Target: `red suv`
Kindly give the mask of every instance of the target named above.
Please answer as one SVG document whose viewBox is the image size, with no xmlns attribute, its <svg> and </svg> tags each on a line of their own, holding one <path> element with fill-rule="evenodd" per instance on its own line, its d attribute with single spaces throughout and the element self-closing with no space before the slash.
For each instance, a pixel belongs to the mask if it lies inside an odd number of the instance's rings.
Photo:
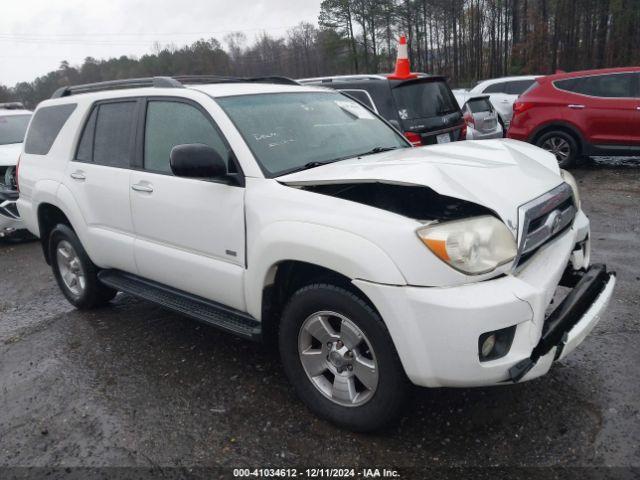
<svg viewBox="0 0 640 480">
<path fill-rule="evenodd" d="M 640 67 L 629 67 L 586 71 L 558 74 L 539 78 L 514 104 L 514 114 L 507 137 L 530 142 L 555 154 L 562 168 L 571 166 L 579 155 L 640 155 Z"/>
</svg>

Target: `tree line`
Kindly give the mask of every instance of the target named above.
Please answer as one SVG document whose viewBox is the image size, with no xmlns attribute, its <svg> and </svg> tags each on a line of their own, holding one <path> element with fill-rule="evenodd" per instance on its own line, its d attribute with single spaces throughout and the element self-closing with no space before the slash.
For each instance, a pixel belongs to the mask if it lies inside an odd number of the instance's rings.
<svg viewBox="0 0 640 480">
<path fill-rule="evenodd" d="M 207 74 L 246 76 L 267 75 L 282 75 L 294 78 L 335 74 L 391 72 L 395 62 L 397 39 L 400 34 L 407 35 L 410 59 L 414 70 L 449 76 L 452 86 L 468 86 L 481 79 L 514 74 L 547 74 L 559 70 L 567 71 L 614 66 L 640 65 L 640 0 L 322 0 L 318 26 L 302 22 L 280 38 L 264 33 L 251 42 L 240 32 L 227 35 L 222 39 L 204 39 L 183 47 L 155 45 L 153 53 L 137 58 L 126 56 L 102 60 L 89 57 L 76 67 L 63 60 L 58 69 L 29 82 L 21 82 L 12 87 L 0 86 L 0 101 L 19 100 L 32 108 L 61 86 L 115 79 L 158 75 Z"/>
</svg>

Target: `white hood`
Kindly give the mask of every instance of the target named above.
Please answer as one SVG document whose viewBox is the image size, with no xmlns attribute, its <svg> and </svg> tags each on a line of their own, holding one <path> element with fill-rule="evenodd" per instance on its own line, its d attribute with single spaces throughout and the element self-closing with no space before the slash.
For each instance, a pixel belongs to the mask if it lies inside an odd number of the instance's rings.
<svg viewBox="0 0 640 480">
<path fill-rule="evenodd" d="M 0 145 L 0 167 L 7 166 L 15 166 L 18 160 L 20 154 L 22 150 L 22 144 L 21 143 L 15 144 Z"/>
<path fill-rule="evenodd" d="M 557 162 L 553 155 L 532 145 L 511 140 L 458 141 L 450 144 L 398 150 L 342 161 L 279 177 L 277 181 L 289 185 L 308 185 L 381 182 L 396 184 L 426 186 L 440 194 L 472 202 L 486 207 L 496 212 L 514 232 L 518 227 L 518 207 L 563 183 Z"/>
</svg>

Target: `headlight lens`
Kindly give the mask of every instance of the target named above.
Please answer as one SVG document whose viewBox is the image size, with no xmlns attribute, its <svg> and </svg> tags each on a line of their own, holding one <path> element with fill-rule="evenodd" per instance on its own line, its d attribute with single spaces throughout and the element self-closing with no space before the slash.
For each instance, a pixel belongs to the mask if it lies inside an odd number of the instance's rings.
<svg viewBox="0 0 640 480">
<path fill-rule="evenodd" d="M 565 170 L 561 170 L 561 175 L 564 181 L 572 188 L 577 208 L 580 209 L 581 207 L 581 202 L 578 187 L 577 181 L 575 179 L 572 174 Z"/>
<path fill-rule="evenodd" d="M 466 274 L 475 275 L 491 272 L 497 267 L 514 259 L 517 252 L 517 248 L 515 239 L 504 223 L 492 216 L 487 215 L 473 218 L 430 225 L 419 229 L 417 233 L 422 242 L 439 258 L 454 268 Z"/>
</svg>

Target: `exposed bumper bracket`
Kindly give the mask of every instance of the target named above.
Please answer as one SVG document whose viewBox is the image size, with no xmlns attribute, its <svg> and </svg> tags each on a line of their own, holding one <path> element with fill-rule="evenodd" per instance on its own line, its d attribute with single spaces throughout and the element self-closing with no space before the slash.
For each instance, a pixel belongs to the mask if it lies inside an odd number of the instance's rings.
<svg viewBox="0 0 640 480">
<path fill-rule="evenodd" d="M 563 279 L 566 283 L 575 285 L 573 289 L 567 296 L 549 316 L 545 322 L 541 338 L 538 344 L 533 350 L 530 358 L 524 359 L 509 369 L 509 377 L 514 382 L 520 381 L 536 364 L 540 358 L 550 352 L 552 348 L 558 347 L 560 353 L 563 346 L 563 340 L 571 329 L 578 323 L 605 288 L 611 278 L 615 276 L 615 272 L 607 272 L 605 264 L 597 264 L 592 266 L 587 271 L 572 273 L 570 276 L 566 275 Z"/>
</svg>

